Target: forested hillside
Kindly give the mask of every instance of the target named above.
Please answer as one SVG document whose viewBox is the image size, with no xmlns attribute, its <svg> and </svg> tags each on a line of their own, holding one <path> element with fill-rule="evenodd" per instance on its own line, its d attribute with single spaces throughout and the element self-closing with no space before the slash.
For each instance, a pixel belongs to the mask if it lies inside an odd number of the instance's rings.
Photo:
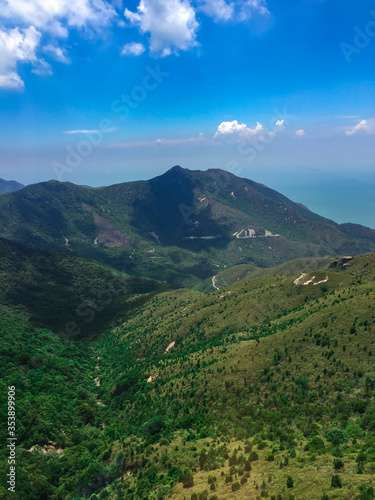
<svg viewBox="0 0 375 500">
<path fill-rule="evenodd" d="M 374 287 L 375 257 L 369 253 L 330 270 L 291 276 L 272 275 L 249 279 L 207 295 L 189 290 L 161 292 L 130 312 L 125 323 L 120 324 L 89 344 L 61 339 L 50 331 L 32 326 L 25 317 L 3 308 L 1 318 L 3 369 L 2 396 L 9 384 L 17 386 L 19 480 L 17 498 L 193 499 L 268 498 L 290 499 L 373 498 L 375 459 Z"/>
</svg>

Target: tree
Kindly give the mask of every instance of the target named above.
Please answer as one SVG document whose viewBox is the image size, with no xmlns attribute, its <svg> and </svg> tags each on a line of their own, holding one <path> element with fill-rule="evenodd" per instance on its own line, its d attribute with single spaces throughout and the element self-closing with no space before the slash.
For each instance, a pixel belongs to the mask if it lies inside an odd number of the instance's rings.
<svg viewBox="0 0 375 500">
<path fill-rule="evenodd" d="M 306 451 L 310 450 L 313 451 L 317 451 L 324 450 L 325 448 L 325 444 L 323 440 L 320 436 L 316 435 L 309 441 L 305 448 Z"/>
<path fill-rule="evenodd" d="M 334 446 L 337 446 L 346 442 L 347 442 L 347 438 L 345 434 L 342 430 L 335 428 L 332 429 L 326 433 L 326 439 L 331 442 Z"/>
<path fill-rule="evenodd" d="M 291 476 L 288 476 L 287 479 L 286 486 L 289 488 L 293 488 L 294 484 L 294 481 Z"/>
<path fill-rule="evenodd" d="M 185 488 L 189 488 L 193 486 L 194 485 L 194 481 L 192 472 L 188 469 L 185 472 L 185 474 L 182 479 L 183 487 Z"/>
<path fill-rule="evenodd" d="M 339 470 L 343 468 L 344 466 L 344 462 L 339 458 L 335 458 L 333 461 L 334 468 L 335 470 Z"/>
<path fill-rule="evenodd" d="M 233 483 L 231 488 L 233 492 L 238 491 L 240 488 L 240 484 L 238 482 L 234 482 L 236 483 Z"/>
<path fill-rule="evenodd" d="M 342 488 L 342 483 L 341 479 L 339 475 L 333 475 L 331 481 L 331 487 L 334 488 Z"/>
</svg>

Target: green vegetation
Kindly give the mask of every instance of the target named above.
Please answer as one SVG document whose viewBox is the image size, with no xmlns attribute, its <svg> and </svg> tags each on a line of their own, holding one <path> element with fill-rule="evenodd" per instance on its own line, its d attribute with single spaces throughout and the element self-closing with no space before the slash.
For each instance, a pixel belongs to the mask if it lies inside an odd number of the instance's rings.
<svg viewBox="0 0 375 500">
<path fill-rule="evenodd" d="M 0 321 L 1 385 L 1 419 L 5 421 L 5 400 L 8 386 L 16 385 L 18 475 L 16 499 L 176 499 L 272 498 L 276 499 L 373 498 L 375 460 L 374 285 L 375 255 L 369 254 L 354 259 L 347 266 L 325 271 L 328 280 L 320 284 L 294 285 L 295 276 L 268 275 L 241 281 L 231 287 L 209 294 L 187 289 L 157 292 L 132 303 L 126 315 L 99 337 L 88 340 L 70 340 L 32 322 L 10 304 L 1 307 Z M 0 498 L 9 498 L 5 489 L 7 452 L 2 446 Z M 0 438 L 5 443 L 7 433 L 2 426 Z M 97 267 L 112 275 L 114 270 Z M 31 277 L 37 268 L 29 268 Z"/>
<path fill-rule="evenodd" d="M 43 326 L 69 338 L 92 338 L 118 320 L 124 319 L 129 311 L 144 302 L 156 292 L 167 289 L 166 285 L 146 278 L 135 278 L 93 261 L 69 253 L 40 250 L 0 239 L 0 276 L 2 285 L 0 289 L 0 302 L 28 314 L 32 323 L 37 326 Z"/>
<path fill-rule="evenodd" d="M 237 177 L 221 170 L 195 171 L 174 167 L 163 175 L 148 181 L 131 182 L 103 188 L 92 188 L 54 181 L 32 185 L 13 193 L 0 195 L 0 237 L 39 248 L 69 251 L 114 267 L 131 275 L 144 276 L 161 281 L 166 281 L 173 286 L 197 286 L 203 280 L 236 265 L 267 267 L 276 266 L 296 258 L 316 258 L 339 254 L 358 254 L 375 249 L 375 231 L 361 226 L 345 225 L 341 226 L 314 213 L 274 191 L 254 182 Z M 237 238 L 238 233 L 253 228 L 259 238 Z M 280 235 L 265 237 L 265 230 Z"/>
</svg>

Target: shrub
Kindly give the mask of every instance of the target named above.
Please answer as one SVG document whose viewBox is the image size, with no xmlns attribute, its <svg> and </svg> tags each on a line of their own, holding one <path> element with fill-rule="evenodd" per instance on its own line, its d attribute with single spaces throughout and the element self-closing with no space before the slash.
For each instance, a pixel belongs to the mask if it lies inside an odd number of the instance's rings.
<svg viewBox="0 0 375 500">
<path fill-rule="evenodd" d="M 357 463 L 364 462 L 366 461 L 366 454 L 363 452 L 361 452 L 357 455 L 356 460 Z"/>
<path fill-rule="evenodd" d="M 259 457 L 258 458 L 258 454 L 254 451 L 253 450 L 250 454 L 249 459 L 250 462 L 257 461 Z"/>
<path fill-rule="evenodd" d="M 344 466 L 344 462 L 339 458 L 335 458 L 333 461 L 334 469 L 337 470 L 342 469 Z"/>
<path fill-rule="evenodd" d="M 198 496 L 197 493 L 192 493 L 191 496 L 191 500 L 198 500 Z"/>
<path fill-rule="evenodd" d="M 347 442 L 347 438 L 345 434 L 342 430 L 335 428 L 332 429 L 326 433 L 326 439 L 331 442 L 334 446 L 339 446 L 337 445 L 343 444 Z"/>
<path fill-rule="evenodd" d="M 306 451 L 310 450 L 314 451 L 318 451 L 326 449 L 325 448 L 325 444 L 323 439 L 319 436 L 314 436 L 308 443 L 305 448 Z"/>
<path fill-rule="evenodd" d="M 184 488 L 189 488 L 193 486 L 194 485 L 194 481 L 192 472 L 190 470 L 186 470 L 185 473 L 185 474 L 182 479 L 183 487 Z"/>
<path fill-rule="evenodd" d="M 342 483 L 341 479 L 339 475 L 333 475 L 331 481 L 331 487 L 334 488 L 342 488 Z"/>
<path fill-rule="evenodd" d="M 294 482 L 291 476 L 288 476 L 287 479 L 286 486 L 289 488 L 293 488 L 294 484 Z"/>
<path fill-rule="evenodd" d="M 354 439 L 359 439 L 363 437 L 364 433 L 363 429 L 357 424 L 351 424 L 353 425 L 348 425 L 345 430 L 345 432 L 349 438 Z"/>
<path fill-rule="evenodd" d="M 236 483 L 233 483 L 231 488 L 233 492 L 238 491 L 240 488 L 240 484 L 238 482 L 234 482 Z"/>
<path fill-rule="evenodd" d="M 249 460 L 246 460 L 244 468 L 245 471 L 251 471 L 251 464 Z"/>
<path fill-rule="evenodd" d="M 207 490 L 204 491 L 198 494 L 198 500 L 208 500 L 208 494 Z"/>
</svg>

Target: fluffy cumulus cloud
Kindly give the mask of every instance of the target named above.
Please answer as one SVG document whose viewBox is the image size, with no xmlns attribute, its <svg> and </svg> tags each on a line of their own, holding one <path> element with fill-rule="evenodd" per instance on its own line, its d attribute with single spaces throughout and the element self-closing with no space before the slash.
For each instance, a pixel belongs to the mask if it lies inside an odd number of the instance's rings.
<svg viewBox="0 0 375 500">
<path fill-rule="evenodd" d="M 199 25 L 196 19 L 195 11 L 188 0 L 141 0 L 136 12 L 125 9 L 124 15 L 131 26 L 136 26 L 144 34 L 149 34 L 150 38 L 150 48 L 152 52 L 166 56 L 179 50 L 186 50 L 195 45 L 196 45 L 196 34 Z"/>
<path fill-rule="evenodd" d="M 197 36 L 200 25 L 196 16 L 208 16 L 216 22 L 242 22 L 251 18 L 254 14 L 265 15 L 269 14 L 265 0 L 136 0 L 137 7 L 131 10 L 126 8 L 122 16 L 123 0 L 0 0 L 0 87 L 12 89 L 23 89 L 24 83 L 18 73 L 18 66 L 22 63 L 31 63 L 33 73 L 44 76 L 52 74 L 51 62 L 70 64 L 70 59 L 65 47 L 71 30 L 92 36 L 101 35 L 104 28 L 110 28 L 114 25 L 121 27 L 130 34 L 129 28 L 138 28 L 139 32 L 148 40 L 149 48 L 153 56 L 163 57 L 193 48 L 198 45 Z M 145 43 L 130 42 L 124 45 L 120 53 L 125 56 L 138 56 L 145 52 Z"/>
<path fill-rule="evenodd" d="M 39 43 L 41 35 L 33 26 L 25 29 L 16 28 L 10 29 L 0 29 L 0 87 L 14 89 L 18 89 L 23 88 L 24 84 L 22 80 L 16 72 L 16 67 L 18 62 L 23 62 L 32 63 L 36 69 L 39 63 L 36 53 L 36 49 Z"/>
<path fill-rule="evenodd" d="M 268 129 L 258 122 L 254 128 L 249 127 L 244 123 L 240 124 L 236 119 L 230 122 L 223 122 L 219 125 L 213 139 L 218 139 L 229 138 L 235 140 L 241 140 L 251 138 L 262 141 L 274 137 L 277 132 L 284 129 L 284 120 L 277 120 L 272 128 L 273 129 Z"/>
<path fill-rule="evenodd" d="M 32 71 L 37 75 L 44 76 L 52 74 L 52 66 L 39 54 L 43 54 L 59 62 L 68 63 L 69 59 L 63 48 L 59 47 L 57 40 L 66 38 L 71 28 L 80 29 L 84 28 L 99 29 L 108 24 L 117 13 L 111 4 L 102 0 L 77 0 L 73 2 L 69 0 L 0 0 L 0 24 L 8 28 L 0 28 L 0 87 L 11 89 L 20 89 L 24 87 L 24 83 L 18 74 L 17 67 L 20 63 L 31 63 L 33 67 Z M 42 39 L 48 35 L 50 43 L 42 44 Z"/>
<path fill-rule="evenodd" d="M 375 134 L 375 117 L 374 119 L 364 120 L 360 121 L 358 124 L 351 128 L 345 131 L 348 136 L 354 135 L 359 133 L 363 133 L 371 135 Z"/>
<path fill-rule="evenodd" d="M 304 137 L 306 134 L 305 130 L 301 129 L 300 129 L 296 131 L 295 134 L 296 136 L 300 137 Z"/>
<path fill-rule="evenodd" d="M 128 56 L 138 56 L 142 55 L 145 51 L 145 49 L 144 45 L 140 43 L 132 42 L 133 43 L 126 44 L 123 48 L 121 52 L 121 55 Z"/>
<path fill-rule="evenodd" d="M 70 27 L 80 28 L 90 25 L 97 28 L 108 24 L 111 19 L 117 14 L 111 4 L 103 0 L 59 0 L 0 0 L 0 6 L 1 16 L 15 22 L 33 26 L 43 31 L 49 31 L 55 36 L 60 37 L 64 37 L 68 36 Z"/>
</svg>

